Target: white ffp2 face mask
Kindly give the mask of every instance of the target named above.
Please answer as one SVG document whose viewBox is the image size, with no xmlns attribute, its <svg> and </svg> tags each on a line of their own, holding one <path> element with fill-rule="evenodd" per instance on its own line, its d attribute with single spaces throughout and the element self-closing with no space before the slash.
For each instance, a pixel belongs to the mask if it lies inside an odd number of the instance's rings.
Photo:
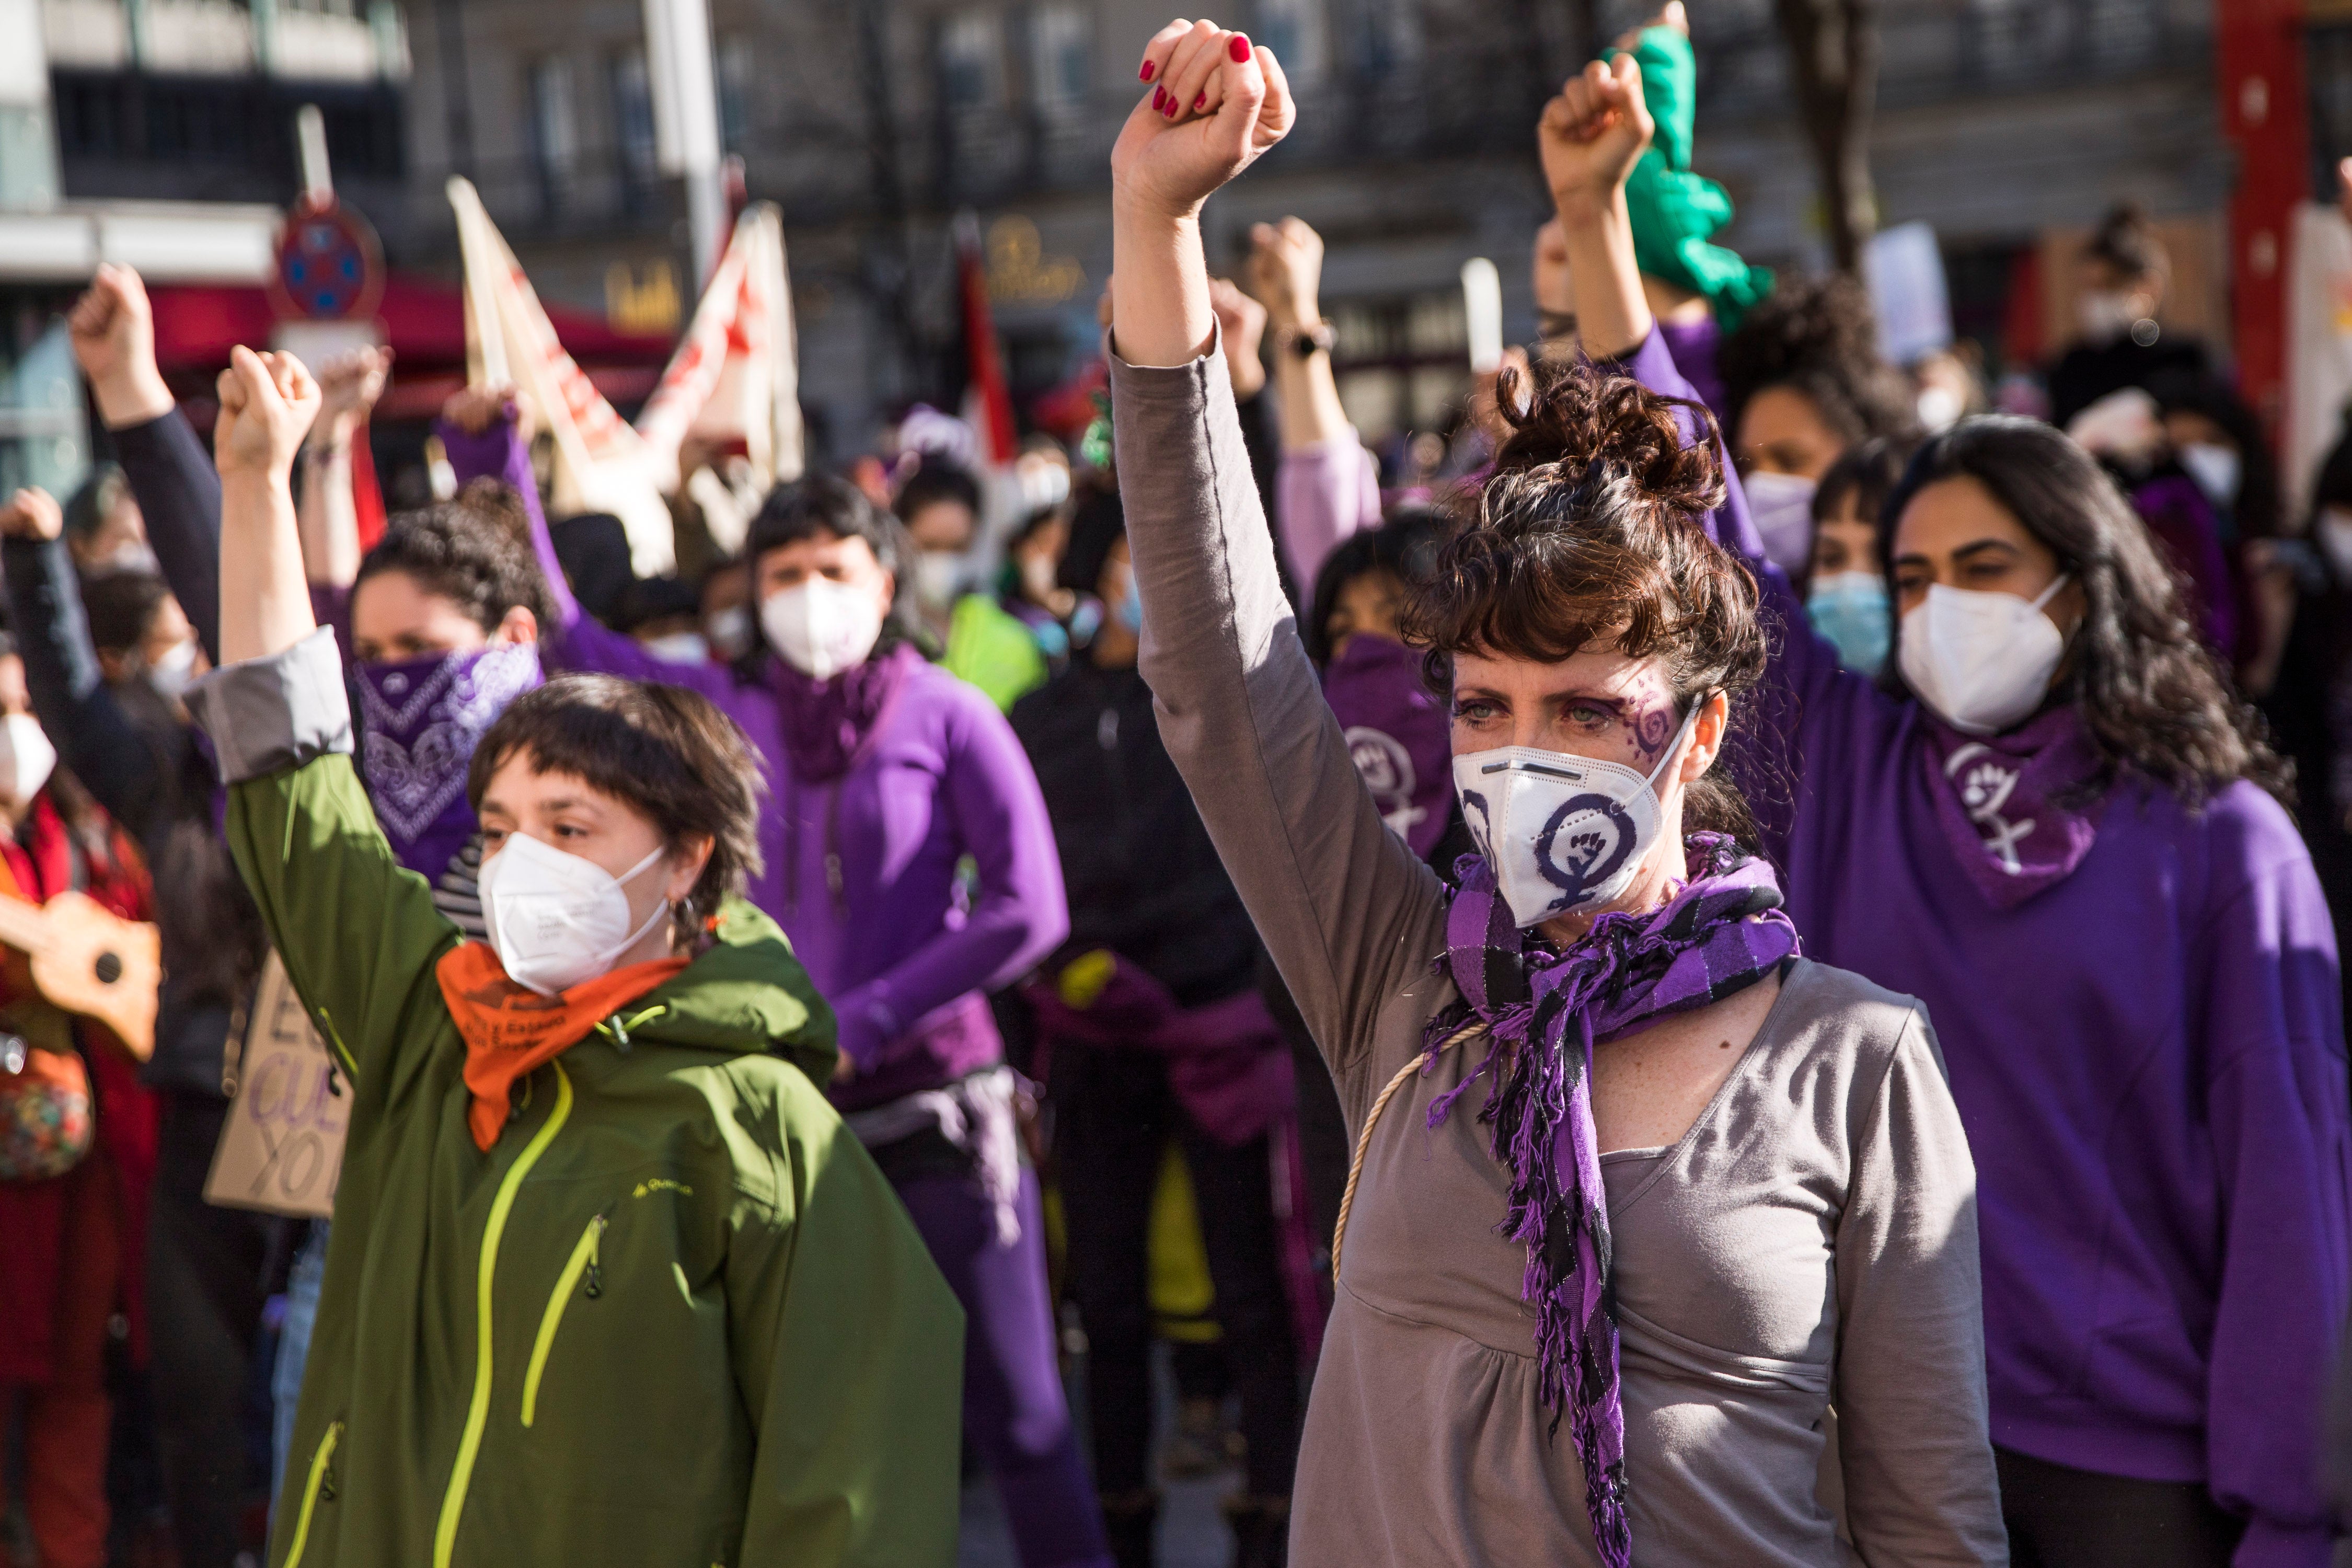
<svg viewBox="0 0 2352 1568">
<path fill-rule="evenodd" d="M 2042 704 L 2064 651 L 2065 639 L 2043 609 L 2069 579 L 2063 573 L 2031 602 L 2011 594 L 1930 584 L 1926 599 L 1902 617 L 1899 666 L 1914 694 L 1956 730 L 1977 737 L 2002 732 L 2032 715 Z"/>
<path fill-rule="evenodd" d="M 797 585 L 769 595 L 761 605 L 761 626 L 779 656 L 814 679 L 826 680 L 866 659 L 878 638 L 883 624 L 882 611 L 873 592 L 814 574 Z"/>
<path fill-rule="evenodd" d="M 147 679 L 155 690 L 168 701 L 180 701 L 196 677 L 196 664 L 200 650 L 197 641 L 192 637 L 175 645 L 146 668 Z"/>
<path fill-rule="evenodd" d="M 57 761 L 57 752 L 37 720 L 27 713 L 12 713 L 0 720 L 0 796 L 20 808 L 29 804 L 49 779 Z"/>
<path fill-rule="evenodd" d="M 1662 805 L 1654 783 L 1669 763 L 1678 760 L 1706 699 L 1694 705 L 1658 762 L 1646 775 L 1621 763 L 1530 747 L 1506 747 L 1454 756 L 1453 773 L 1465 820 L 1518 927 L 1526 928 L 1559 915 L 1578 913 L 1603 906 L 1622 895 L 1658 839 Z"/>
<path fill-rule="evenodd" d="M 662 857 L 658 847 L 619 879 L 590 861 L 520 833 L 509 833 L 500 849 L 481 865 L 479 892 L 488 940 L 510 980 L 548 997 L 602 975 L 671 912 L 666 900 L 633 931 L 625 886 Z"/>
</svg>

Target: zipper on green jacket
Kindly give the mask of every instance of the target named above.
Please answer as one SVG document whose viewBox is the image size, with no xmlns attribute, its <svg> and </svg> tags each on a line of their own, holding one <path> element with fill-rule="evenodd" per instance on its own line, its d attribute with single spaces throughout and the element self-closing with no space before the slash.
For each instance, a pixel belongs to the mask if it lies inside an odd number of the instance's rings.
<svg viewBox="0 0 2352 1568">
<path fill-rule="evenodd" d="M 538 1394 L 545 1367 L 561 1320 L 584 1271 L 590 1279 L 585 1293 L 592 1299 L 601 1294 L 600 1246 L 608 1219 L 600 1214 L 590 1221 L 560 1274 L 548 1302 L 527 1369 L 521 1405 L 521 1424 L 527 1428 L 533 1425 Z"/>
<path fill-rule="evenodd" d="M 501 1181 L 487 1225 L 479 1254 L 477 1286 L 478 1342 L 475 1386 L 458 1452 L 436 1527 L 433 1568 L 448 1568 L 454 1551 L 455 1538 L 488 1418 L 492 1376 L 493 1280 L 498 1248 L 520 1184 L 568 1119 L 573 1097 L 567 1075 L 559 1062 L 551 1064 L 557 1081 L 557 1100 L 541 1128 L 537 1131 Z"/>
<path fill-rule="evenodd" d="M 316 1505 L 320 1500 L 332 1500 L 334 1494 L 330 1477 L 330 1466 L 345 1424 L 338 1421 L 331 1424 L 323 1436 L 311 1463 L 294 1531 L 284 1568 L 298 1568 L 304 1554 Z"/>
</svg>

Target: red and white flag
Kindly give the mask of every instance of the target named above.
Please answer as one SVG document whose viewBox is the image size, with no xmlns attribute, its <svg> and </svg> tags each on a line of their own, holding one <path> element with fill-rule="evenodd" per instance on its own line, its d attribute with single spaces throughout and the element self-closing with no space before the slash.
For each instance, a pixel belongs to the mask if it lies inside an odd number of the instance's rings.
<svg viewBox="0 0 2352 1568">
<path fill-rule="evenodd" d="M 492 386 L 510 383 L 530 399 L 555 447 L 550 509 L 556 515 L 600 510 L 619 517 L 630 540 L 633 571 L 640 577 L 663 575 L 676 567 L 673 524 L 656 481 L 659 470 L 655 450 L 621 417 L 562 345 L 521 268 L 488 216 L 470 182 L 453 175 L 446 188 L 456 214 L 463 258 L 469 385 Z"/>
<path fill-rule="evenodd" d="M 679 487 L 679 450 L 688 439 L 721 446 L 741 441 L 749 465 L 748 484 L 759 493 L 800 476 L 803 467 L 803 432 L 797 392 L 797 348 L 780 213 L 772 204 L 761 203 L 745 209 L 680 343 L 635 425 L 656 465 L 656 479 L 667 492 Z M 715 542 L 730 550 L 740 541 L 719 538 Z M 716 535 L 720 520 L 709 517 Z"/>
<path fill-rule="evenodd" d="M 630 539 L 633 572 L 642 578 L 673 571 L 677 557 L 671 516 L 663 497 L 680 489 L 680 448 L 689 439 L 720 447 L 740 441 L 747 462 L 727 482 L 705 469 L 691 487 L 721 548 L 737 548 L 748 515 L 739 499 L 801 476 L 804 444 L 797 390 L 797 348 L 780 213 L 772 203 L 746 209 L 677 348 L 635 425 L 623 420 L 561 343 L 531 286 L 467 181 L 455 177 L 448 183 L 464 258 L 469 384 L 481 386 L 510 382 L 531 400 L 556 446 L 551 509 L 553 512 L 605 511 L 620 517 Z"/>
</svg>

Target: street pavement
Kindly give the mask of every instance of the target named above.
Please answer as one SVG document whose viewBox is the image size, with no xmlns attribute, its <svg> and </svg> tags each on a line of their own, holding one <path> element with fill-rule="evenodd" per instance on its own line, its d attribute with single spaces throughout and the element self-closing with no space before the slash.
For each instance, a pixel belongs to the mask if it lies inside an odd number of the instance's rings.
<svg viewBox="0 0 2352 1568">
<path fill-rule="evenodd" d="M 1241 1487 L 1239 1468 L 1230 1468 L 1210 1476 L 1180 1479 L 1161 1476 L 1162 1502 L 1157 1544 L 1159 1568 L 1225 1568 L 1231 1558 L 1232 1538 L 1219 1506 L 1223 1499 Z M 992 1483 L 983 1475 L 972 1479 L 963 1490 L 958 1568 L 1021 1568 Z M 1154 1352 L 1154 1378 L 1158 1420 L 1156 1451 L 1163 1452 L 1173 1431 L 1176 1399 L 1166 1345 L 1157 1345 Z M 1085 1412 L 1083 1356 L 1075 1357 L 1070 1386 L 1073 1411 Z"/>
</svg>

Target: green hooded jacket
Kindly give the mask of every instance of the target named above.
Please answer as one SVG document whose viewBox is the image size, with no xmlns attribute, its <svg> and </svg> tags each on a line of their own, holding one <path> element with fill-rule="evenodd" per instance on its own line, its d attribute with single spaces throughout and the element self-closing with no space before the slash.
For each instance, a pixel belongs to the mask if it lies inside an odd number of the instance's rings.
<svg viewBox="0 0 2352 1568">
<path fill-rule="evenodd" d="M 898 1200 L 821 1091 L 835 1058 L 833 1019 L 772 921 L 740 900 L 722 911 L 714 945 L 522 1082 L 514 1115 L 486 1155 L 468 1131 L 464 1046 L 439 989 L 434 964 L 461 936 L 434 908 L 426 883 L 394 861 L 348 756 L 329 753 L 232 788 L 227 836 L 277 947 L 348 1082 L 349 1131 L 322 1293 L 268 1558 L 274 1568 L 501 1568 L 526 1563 L 722 1568 L 946 1565 L 955 1555 L 963 1317 Z"/>
</svg>

